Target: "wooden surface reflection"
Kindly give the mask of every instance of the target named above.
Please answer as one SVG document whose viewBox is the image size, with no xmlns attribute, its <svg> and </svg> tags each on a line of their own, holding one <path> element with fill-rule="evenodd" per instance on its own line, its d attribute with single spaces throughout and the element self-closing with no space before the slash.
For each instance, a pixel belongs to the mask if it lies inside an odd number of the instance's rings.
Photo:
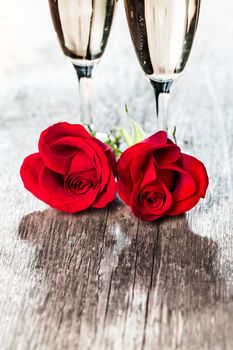
<svg viewBox="0 0 233 350">
<path fill-rule="evenodd" d="M 123 349 L 144 348 L 153 348 L 161 345 L 171 348 L 175 345 L 188 349 L 190 342 L 198 348 L 200 340 L 198 333 L 200 328 L 208 331 L 212 320 L 211 310 L 216 312 L 219 303 L 229 302 L 226 282 L 221 276 L 219 269 L 219 258 L 218 245 L 210 239 L 203 238 L 191 231 L 185 216 L 176 219 L 162 220 L 158 223 L 139 223 L 120 202 L 116 202 L 106 210 L 91 210 L 87 213 L 70 216 L 49 209 L 42 212 L 35 212 L 24 217 L 20 223 L 18 233 L 21 239 L 31 244 L 35 249 L 31 264 L 31 268 L 36 279 L 40 276 L 39 282 L 34 285 L 31 291 L 36 297 L 34 301 L 34 315 L 30 320 L 33 325 L 36 321 L 40 326 L 40 344 L 49 347 L 108 349 L 113 348 Z M 30 347 L 35 346 L 35 338 L 28 329 L 24 336 L 30 340 Z M 216 345 L 218 333 L 209 340 Z M 200 321 L 200 315 L 205 315 L 205 322 Z M 56 330 L 56 337 L 54 332 L 48 329 Z"/>
</svg>

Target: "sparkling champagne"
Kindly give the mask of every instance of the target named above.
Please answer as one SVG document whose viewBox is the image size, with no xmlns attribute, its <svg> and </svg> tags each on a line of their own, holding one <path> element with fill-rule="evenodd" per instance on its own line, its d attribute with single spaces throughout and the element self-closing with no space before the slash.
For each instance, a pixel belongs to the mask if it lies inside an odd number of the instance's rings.
<svg viewBox="0 0 233 350">
<path fill-rule="evenodd" d="M 69 57 L 75 64 L 86 65 L 91 62 L 100 58 L 106 46 L 112 23 L 116 0 L 49 0 L 50 8 L 54 26 L 59 39 L 59 41 L 65 55 Z"/>
<path fill-rule="evenodd" d="M 133 42 L 138 58 L 143 70 L 151 80 L 160 81 L 165 81 L 175 79 L 184 68 L 189 57 L 198 22 L 201 0 L 124 0 L 128 22 Z"/>
</svg>

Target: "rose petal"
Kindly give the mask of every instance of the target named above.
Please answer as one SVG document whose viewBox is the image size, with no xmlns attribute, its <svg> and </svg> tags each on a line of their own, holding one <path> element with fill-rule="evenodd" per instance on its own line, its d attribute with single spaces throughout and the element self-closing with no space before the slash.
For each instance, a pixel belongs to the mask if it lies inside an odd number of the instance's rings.
<svg viewBox="0 0 233 350">
<path fill-rule="evenodd" d="M 167 142 L 167 135 L 165 131 L 160 131 L 142 141 L 142 143 L 146 143 L 160 145 L 165 145 Z"/>
<path fill-rule="evenodd" d="M 116 183 L 113 174 L 110 174 L 110 178 L 108 184 L 106 185 L 104 190 L 98 195 L 96 200 L 93 206 L 95 208 L 104 208 L 107 204 L 111 202 L 115 199 L 116 191 Z"/>
<path fill-rule="evenodd" d="M 62 146 L 60 145 L 57 150 L 50 148 L 57 142 L 61 139 L 65 137 L 72 137 L 77 138 L 88 139 L 93 138 L 82 125 L 76 124 L 63 123 L 59 123 L 50 127 L 41 133 L 39 141 L 39 152 L 46 166 L 52 170 L 62 174 L 66 172 L 69 165 L 69 161 L 70 157 L 74 155 L 76 145 L 67 145 L 62 151 Z"/>
<path fill-rule="evenodd" d="M 60 162 L 63 162 L 64 166 L 63 170 L 67 173 L 82 171 L 82 166 L 84 170 L 89 167 L 95 168 L 97 175 L 97 179 L 101 180 L 101 185 L 100 190 L 101 192 L 107 182 L 109 174 L 111 170 L 109 165 L 108 160 L 104 151 L 98 143 L 96 143 L 96 139 L 92 137 L 88 139 L 82 139 L 78 137 L 64 137 L 52 145 L 53 148 L 59 145 L 59 146 L 63 145 L 64 147 L 72 145 L 73 147 L 77 147 L 77 157 L 76 155 L 67 163 L 63 160 L 59 159 Z M 50 164 L 50 169 L 53 165 L 55 164 Z M 67 168 L 69 164 L 69 170 Z"/>
<path fill-rule="evenodd" d="M 46 167 L 44 167 L 40 173 L 39 180 L 39 186 L 46 192 L 48 197 L 50 198 L 50 202 L 69 202 L 73 200 L 73 196 L 67 191 L 66 191 L 64 183 L 64 177 L 60 174 L 54 172 Z"/>
<path fill-rule="evenodd" d="M 209 182 L 208 175 L 205 167 L 203 163 L 194 157 L 190 156 L 191 155 L 182 154 L 182 163 L 184 168 L 187 172 L 191 174 L 195 181 L 197 190 L 196 191 L 196 195 L 197 195 L 203 198 L 205 197 Z"/>
<path fill-rule="evenodd" d="M 113 151 L 112 151 L 108 145 L 99 140 L 100 139 L 95 138 L 96 143 L 102 148 L 107 158 L 111 169 L 112 169 L 114 176 L 118 175 L 117 174 L 117 163 L 116 158 Z"/>
<path fill-rule="evenodd" d="M 62 211 L 70 213 L 74 213 L 82 211 L 90 207 L 94 202 L 99 192 L 99 186 L 93 187 L 86 193 L 82 194 L 78 194 L 72 193 L 66 189 L 62 175 L 54 173 L 49 168 L 44 168 L 40 174 L 40 180 L 39 178 L 40 187 L 43 187 L 50 199 L 50 205 L 55 208 Z"/>
<path fill-rule="evenodd" d="M 101 175 L 101 164 L 99 158 L 96 153 L 95 149 L 87 143 L 87 140 L 82 139 L 78 137 L 65 137 L 52 144 L 51 149 L 57 151 L 55 147 L 59 147 L 65 148 L 71 146 L 76 150 L 73 155 L 73 157 L 69 157 L 65 158 L 60 157 L 59 153 L 57 153 L 57 161 L 63 164 L 64 169 L 63 170 L 65 175 L 66 173 L 81 171 L 83 166 L 83 169 L 90 168 L 96 168 L 98 176 L 99 178 Z M 50 164 L 50 168 L 54 165 Z M 103 153 L 102 151 L 101 149 L 101 153 Z M 77 153 L 77 158 L 76 156 Z"/>
<path fill-rule="evenodd" d="M 172 206 L 168 213 L 169 216 L 175 216 L 180 215 L 190 210 L 195 206 L 197 205 L 201 198 L 195 195 L 184 200 L 179 202 L 175 202 Z"/>
<path fill-rule="evenodd" d="M 195 182 L 196 188 L 195 193 L 187 197 L 174 202 L 169 214 L 171 216 L 179 215 L 190 210 L 195 206 L 196 206 L 202 196 L 203 199 L 205 196 L 208 185 L 208 176 L 205 168 L 203 164 L 197 159 L 191 156 L 182 153 L 182 163 L 185 170 L 191 174 Z"/>
<path fill-rule="evenodd" d="M 95 150 L 96 154 L 96 158 L 95 156 L 96 163 L 96 167 L 97 171 L 101 171 L 101 175 L 99 177 L 100 181 L 101 179 L 100 188 L 100 192 L 102 192 L 104 188 L 108 181 L 110 173 L 112 172 L 112 170 L 109 165 L 106 155 L 100 146 L 96 143 L 94 138 L 91 139 L 87 140 L 86 141 L 90 147 L 91 146 L 93 150 L 93 153 Z M 98 166 L 98 164 L 97 160 L 100 162 Z"/>
<path fill-rule="evenodd" d="M 93 160 L 89 158 L 85 152 L 83 150 L 79 149 L 80 150 L 76 150 L 76 153 L 71 162 L 69 170 L 69 175 L 70 173 L 79 172 L 83 172 L 95 169 L 95 165 Z"/>
<path fill-rule="evenodd" d="M 77 137 L 65 137 L 51 144 L 50 148 L 46 156 L 44 155 L 43 159 L 46 163 L 47 167 L 54 171 L 63 175 L 67 174 L 68 171 L 71 164 L 72 159 L 79 150 L 86 154 L 87 159 L 93 155 L 88 148 L 85 141 L 81 138 Z"/>
<path fill-rule="evenodd" d="M 97 187 L 98 183 L 96 175 L 96 171 L 95 169 L 91 169 L 86 171 L 73 173 L 69 174 L 65 179 L 64 184 L 66 190 L 74 195 L 74 196 L 82 194 L 87 191 L 90 187 Z"/>
<path fill-rule="evenodd" d="M 145 174 L 145 170 L 147 162 L 159 148 L 161 145 L 149 143 L 149 139 L 153 140 L 152 136 L 151 138 L 147 139 L 148 141 L 139 143 L 129 148 L 122 154 L 118 163 L 118 170 L 117 168 L 118 176 L 118 193 L 121 199 L 129 206 L 130 201 L 130 197 L 132 193 L 134 184 L 139 182 Z M 165 145 L 162 147 L 168 148 L 172 147 L 169 145 Z M 163 138 L 165 132 L 161 132 Z"/>
<path fill-rule="evenodd" d="M 170 159 L 176 159 L 178 154 L 176 150 L 172 155 L 172 153 L 171 149 L 174 147 L 168 144 L 161 146 L 161 145 L 145 143 L 141 143 L 133 146 L 124 152 L 127 158 L 131 158 L 130 167 L 130 171 L 133 182 L 136 182 L 140 180 L 140 179 L 144 174 L 144 166 L 143 166 L 148 157 L 152 157 L 152 156 L 156 159 L 156 153 L 161 151 L 162 149 L 165 153 L 167 148 L 170 152 L 171 151 L 170 155 Z M 162 163 L 161 161 L 160 163 L 155 163 L 160 167 L 165 167 Z M 168 162 L 169 167 L 170 166 L 170 162 Z M 126 151 L 130 150 L 130 152 Z"/>
<path fill-rule="evenodd" d="M 139 194 L 138 189 L 135 189 L 134 193 L 132 194 L 131 203 L 132 210 L 135 215 L 144 221 L 153 221 L 167 214 L 172 204 L 172 196 L 171 194 L 164 184 L 163 184 L 158 181 L 157 181 L 142 189 L 140 188 L 141 193 L 146 191 L 154 193 L 152 192 L 159 192 L 164 193 L 165 199 L 165 200 L 164 204 L 156 208 L 151 205 L 145 206 L 141 206 L 138 202 L 138 196 Z"/>
<path fill-rule="evenodd" d="M 117 190 L 118 194 L 122 200 L 123 201 L 128 205 L 130 204 L 130 200 L 133 188 L 133 182 L 131 178 L 130 169 L 130 158 L 124 157 L 126 156 L 121 156 L 120 160 L 118 162 L 117 167 L 118 179 L 117 186 Z"/>
<path fill-rule="evenodd" d="M 46 192 L 41 188 L 40 189 L 39 180 L 39 176 L 41 172 L 44 168 L 45 166 L 39 154 L 40 153 L 36 153 L 31 155 L 24 159 L 23 163 L 20 170 L 20 174 L 25 187 L 30 192 L 39 199 L 49 204 L 49 197 L 48 197 Z"/>
<path fill-rule="evenodd" d="M 173 144 L 170 145 L 166 145 L 166 147 L 158 149 L 155 153 L 154 151 L 154 156 L 158 167 L 163 166 L 167 164 L 173 163 L 180 159 L 181 155 L 181 152 L 179 147 Z"/>
<path fill-rule="evenodd" d="M 173 199 L 175 202 L 183 200 L 194 194 L 196 191 L 196 185 L 194 180 L 191 175 L 180 167 L 179 167 L 175 165 L 168 165 L 165 167 L 167 171 L 168 170 L 173 171 L 176 178 L 174 180 L 174 188 L 175 189 L 171 190 Z"/>
<path fill-rule="evenodd" d="M 156 180 L 157 176 L 155 165 L 155 161 L 153 157 L 152 155 L 152 157 L 148 157 L 143 165 L 142 174 L 143 174 L 142 177 L 140 187 L 142 188 Z"/>
<path fill-rule="evenodd" d="M 157 176 L 161 183 L 162 183 L 168 188 L 169 192 L 174 182 L 175 178 L 174 172 L 170 170 L 162 169 L 157 168 L 156 170 Z"/>
</svg>

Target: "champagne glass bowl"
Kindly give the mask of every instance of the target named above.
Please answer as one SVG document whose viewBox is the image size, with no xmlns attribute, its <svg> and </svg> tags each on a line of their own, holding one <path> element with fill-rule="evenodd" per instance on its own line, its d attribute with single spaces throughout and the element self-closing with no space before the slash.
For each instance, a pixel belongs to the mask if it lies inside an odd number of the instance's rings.
<svg viewBox="0 0 233 350">
<path fill-rule="evenodd" d="M 201 0 L 124 0 L 126 13 L 131 36 L 134 47 L 140 64 L 145 74 L 149 79 L 154 89 L 159 129 L 163 129 L 167 130 L 167 125 L 168 103 L 172 84 L 179 77 L 186 65 L 191 51 L 198 23 Z"/>
<path fill-rule="evenodd" d="M 80 90 L 80 107 L 81 119 L 83 123 L 91 124 L 93 120 L 91 101 L 91 82 L 94 69 L 98 63 L 106 47 L 112 25 L 115 8 L 117 0 L 49 0 L 50 10 L 55 30 L 58 36 L 59 42 L 64 54 L 72 63 L 76 71 L 78 77 Z"/>
</svg>

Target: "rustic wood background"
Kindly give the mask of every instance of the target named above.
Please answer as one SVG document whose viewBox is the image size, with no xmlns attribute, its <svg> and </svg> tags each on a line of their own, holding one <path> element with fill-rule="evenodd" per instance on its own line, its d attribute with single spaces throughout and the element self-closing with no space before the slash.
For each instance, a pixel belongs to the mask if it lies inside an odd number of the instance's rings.
<svg viewBox="0 0 233 350">
<path fill-rule="evenodd" d="M 74 72 L 61 53 L 50 21 L 47 2 L 34 0 L 0 0 L 0 168 L 0 350 L 54 349 L 133 350 L 149 349 L 218 350 L 233 349 L 233 190 L 232 186 L 233 166 L 233 5 L 231 0 L 202 1 L 201 19 L 192 55 L 187 68 L 174 88 L 170 111 L 170 126 L 176 124 L 178 131 L 178 142 L 190 153 L 198 156 L 205 162 L 210 176 L 210 185 L 207 197 L 196 208 L 186 215 L 173 219 L 164 219 L 157 223 L 144 223 L 136 219 L 125 206 L 118 201 L 105 210 L 93 210 L 77 215 L 66 215 L 48 208 L 25 191 L 19 177 L 19 168 L 24 157 L 36 150 L 39 133 L 50 124 L 60 121 L 78 122 L 78 88 Z M 124 103 L 128 103 L 130 114 L 150 131 L 155 128 L 153 93 L 138 65 L 129 37 L 121 1 L 108 47 L 94 78 L 96 119 L 99 126 L 125 124 Z"/>
</svg>

